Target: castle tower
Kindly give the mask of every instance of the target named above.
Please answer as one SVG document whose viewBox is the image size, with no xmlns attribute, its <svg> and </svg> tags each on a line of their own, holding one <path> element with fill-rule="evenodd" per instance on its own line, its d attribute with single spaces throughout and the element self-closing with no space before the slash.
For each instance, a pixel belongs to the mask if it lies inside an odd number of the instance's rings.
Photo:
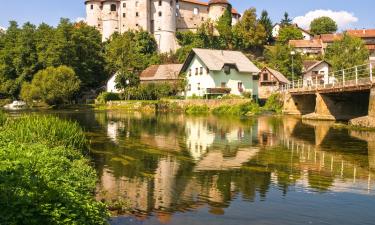
<svg viewBox="0 0 375 225">
<path fill-rule="evenodd" d="M 87 13 L 86 20 L 87 24 L 89 25 L 97 28 L 100 29 L 101 23 L 101 13 L 102 15 L 101 4 L 102 4 L 100 0 L 87 0 L 85 1 L 86 9 L 86 15 Z"/>
<path fill-rule="evenodd" d="M 176 32 L 176 0 L 153 0 L 153 4 L 151 6 L 151 10 L 152 14 L 150 24 L 150 32 L 154 34 L 159 47 L 159 51 L 163 53 L 175 52 L 176 48 L 177 48 L 177 44 L 175 36 Z"/>
<path fill-rule="evenodd" d="M 208 18 L 212 20 L 212 21 L 216 21 L 223 15 L 225 11 L 228 7 L 232 5 L 226 0 L 210 0 L 208 4 L 209 8 Z"/>
<path fill-rule="evenodd" d="M 119 27 L 121 33 L 125 32 L 129 30 L 137 30 L 142 29 L 145 31 L 150 31 L 150 20 L 151 22 L 150 15 L 151 15 L 150 10 L 151 2 L 154 0 L 121 0 L 119 11 L 120 24 Z"/>
<path fill-rule="evenodd" d="M 102 3 L 102 31 L 103 41 L 108 40 L 113 33 L 118 32 L 119 32 L 119 17 L 118 10 L 120 6 L 120 1 L 118 0 L 107 0 Z"/>
</svg>

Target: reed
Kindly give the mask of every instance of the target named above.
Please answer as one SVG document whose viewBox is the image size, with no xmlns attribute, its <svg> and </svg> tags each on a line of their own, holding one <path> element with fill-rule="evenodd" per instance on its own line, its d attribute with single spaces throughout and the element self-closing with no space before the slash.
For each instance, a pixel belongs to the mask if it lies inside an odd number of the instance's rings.
<svg viewBox="0 0 375 225">
<path fill-rule="evenodd" d="M 0 137 L 3 141 L 8 142 L 14 141 L 20 143 L 41 143 L 51 147 L 62 146 L 68 148 L 73 148 L 80 151 L 85 154 L 87 153 L 87 140 L 81 127 L 76 122 L 67 121 L 51 116 L 24 115 L 18 118 L 8 120 L 5 124 L 0 133 Z"/>
</svg>

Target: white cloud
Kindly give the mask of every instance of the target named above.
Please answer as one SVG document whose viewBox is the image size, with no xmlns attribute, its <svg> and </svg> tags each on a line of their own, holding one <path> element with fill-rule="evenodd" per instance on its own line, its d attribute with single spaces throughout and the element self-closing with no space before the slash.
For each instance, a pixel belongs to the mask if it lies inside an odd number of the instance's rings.
<svg viewBox="0 0 375 225">
<path fill-rule="evenodd" d="M 5 28 L 1 26 L 0 25 L 0 30 L 6 31 L 6 28 Z"/>
<path fill-rule="evenodd" d="M 307 13 L 303 16 L 299 16 L 294 18 L 293 22 L 298 24 L 301 27 L 305 29 L 309 29 L 310 25 L 311 22 L 315 19 L 320 17 L 325 16 L 332 18 L 337 24 L 339 30 L 344 30 L 351 27 L 349 26 L 352 24 L 358 22 L 358 18 L 354 16 L 355 15 L 346 11 L 340 11 L 324 10 L 320 9 L 320 10 L 311 11 Z"/>
<path fill-rule="evenodd" d="M 81 22 L 86 22 L 86 19 L 82 17 L 77 17 L 79 18 L 76 18 L 75 22 L 78 22 L 76 23 Z"/>
</svg>

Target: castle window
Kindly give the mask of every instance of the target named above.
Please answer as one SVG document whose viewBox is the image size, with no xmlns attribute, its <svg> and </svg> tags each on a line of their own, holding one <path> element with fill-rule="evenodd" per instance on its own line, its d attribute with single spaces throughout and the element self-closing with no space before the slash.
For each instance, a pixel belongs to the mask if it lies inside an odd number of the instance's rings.
<svg viewBox="0 0 375 225">
<path fill-rule="evenodd" d="M 137 11 L 136 13 L 136 17 L 139 17 L 139 13 Z"/>
<path fill-rule="evenodd" d="M 140 2 L 136 1 L 135 6 L 138 7 L 139 3 Z"/>
<path fill-rule="evenodd" d="M 189 68 L 188 76 L 190 77 L 192 74 L 192 70 L 190 69 Z"/>
<path fill-rule="evenodd" d="M 198 75 L 199 68 L 195 68 L 195 75 Z"/>
<path fill-rule="evenodd" d="M 199 10 L 196 6 L 193 10 L 193 14 L 196 15 L 200 14 L 199 13 Z"/>
<path fill-rule="evenodd" d="M 95 9 L 94 8 L 93 4 L 91 4 L 91 10 Z"/>
<path fill-rule="evenodd" d="M 159 0 L 158 4 L 160 5 L 158 6 L 162 6 L 162 2 L 163 1 Z"/>
<path fill-rule="evenodd" d="M 200 72 L 199 72 L 201 76 L 203 73 L 203 67 L 200 67 Z"/>
<path fill-rule="evenodd" d="M 162 12 L 158 11 L 160 12 L 158 14 L 160 18 L 162 16 Z"/>
<path fill-rule="evenodd" d="M 197 90 L 201 90 L 201 86 L 200 83 L 197 83 Z"/>
<path fill-rule="evenodd" d="M 174 2 L 173 4 L 173 0 L 170 1 L 170 6 L 173 6 Z"/>
<path fill-rule="evenodd" d="M 123 3 L 123 8 L 126 8 L 126 3 Z"/>
<path fill-rule="evenodd" d="M 116 4 L 111 4 L 110 8 L 112 12 L 116 11 L 117 9 Z"/>
<path fill-rule="evenodd" d="M 188 91 L 191 91 L 191 84 L 189 84 L 188 87 Z"/>
<path fill-rule="evenodd" d="M 125 18 L 126 17 L 126 13 L 123 13 L 123 18 Z"/>
</svg>

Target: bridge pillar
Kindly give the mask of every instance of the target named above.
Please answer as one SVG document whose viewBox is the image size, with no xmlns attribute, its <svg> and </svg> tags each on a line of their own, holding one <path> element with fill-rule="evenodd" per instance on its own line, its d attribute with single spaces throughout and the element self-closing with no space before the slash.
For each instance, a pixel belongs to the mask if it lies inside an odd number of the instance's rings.
<svg viewBox="0 0 375 225">
<path fill-rule="evenodd" d="M 350 124 L 356 126 L 366 127 L 371 128 L 375 128 L 375 87 L 372 87 L 370 90 L 369 100 L 368 109 L 368 115 L 363 117 L 356 118 L 349 121 Z"/>
<path fill-rule="evenodd" d="M 315 110 L 313 113 L 309 114 L 303 116 L 303 119 L 307 119 L 326 120 L 336 120 L 336 119 L 332 114 L 330 110 L 331 107 L 334 107 L 335 104 L 334 101 L 327 97 L 326 97 L 319 93 L 316 93 L 316 99 Z"/>
<path fill-rule="evenodd" d="M 304 95 L 293 95 L 287 92 L 284 96 L 284 101 L 283 112 L 284 114 L 293 115 L 304 115 L 310 113 L 314 111 L 315 103 L 315 96 L 314 94 Z"/>
</svg>

